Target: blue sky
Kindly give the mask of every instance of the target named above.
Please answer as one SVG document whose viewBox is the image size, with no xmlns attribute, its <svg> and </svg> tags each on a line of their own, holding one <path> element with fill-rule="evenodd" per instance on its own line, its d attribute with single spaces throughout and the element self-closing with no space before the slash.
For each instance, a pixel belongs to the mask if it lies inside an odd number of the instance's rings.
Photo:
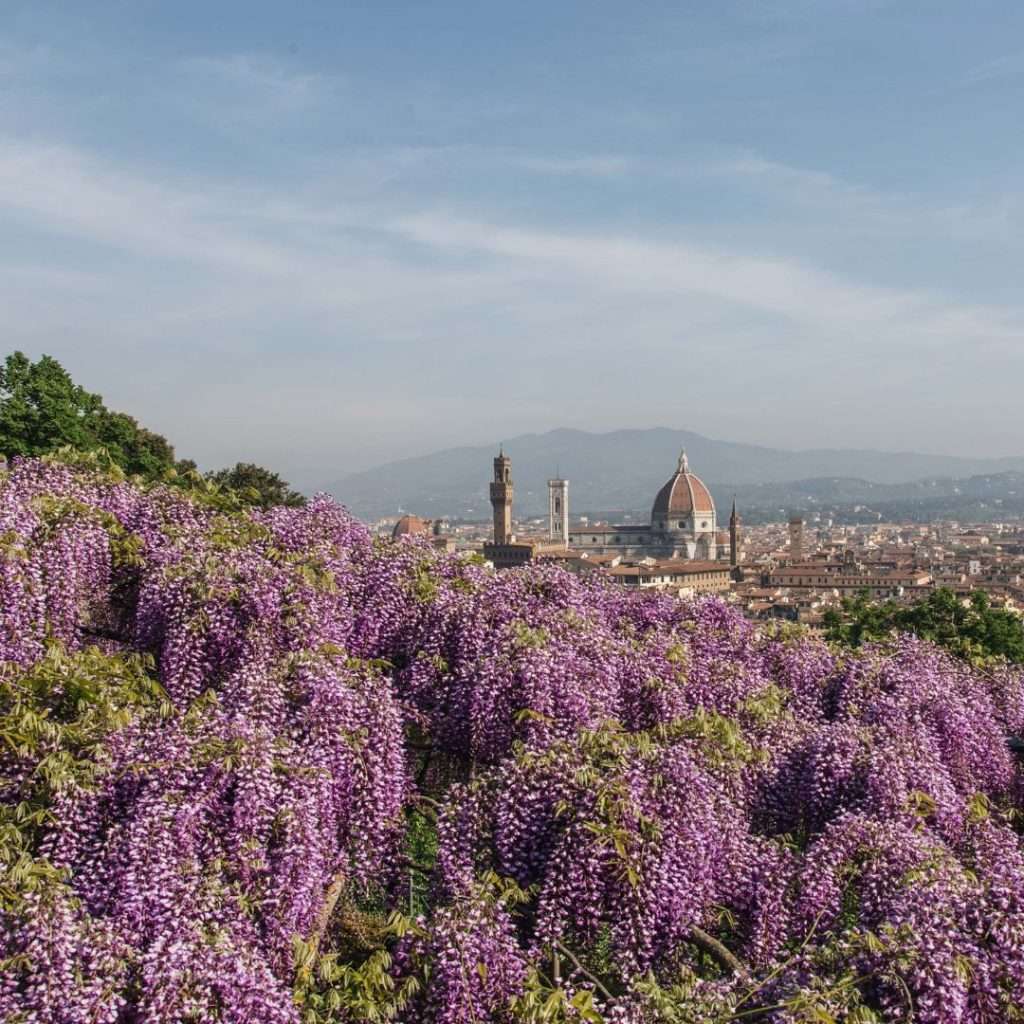
<svg viewBox="0 0 1024 1024">
<path fill-rule="evenodd" d="M 5 348 L 56 355 L 83 384 L 163 433 L 207 468 L 246 458 L 274 466 L 305 487 L 390 459 L 566 425 L 595 430 L 663 425 L 781 447 L 843 446 L 999 455 L 1024 453 L 1024 183 L 1024 5 L 1017 3 L 724 0 L 714 3 L 508 3 L 6 2 L 0 26 L 0 308 Z"/>
</svg>

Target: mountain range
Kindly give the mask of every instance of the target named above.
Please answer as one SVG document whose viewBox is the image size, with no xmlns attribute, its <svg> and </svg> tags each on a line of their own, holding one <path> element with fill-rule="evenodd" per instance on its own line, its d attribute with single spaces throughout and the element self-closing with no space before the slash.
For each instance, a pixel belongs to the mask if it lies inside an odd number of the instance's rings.
<svg viewBox="0 0 1024 1024">
<path fill-rule="evenodd" d="M 709 485 L 720 508 L 735 492 L 748 505 L 801 508 L 829 503 L 846 505 L 962 494 L 958 481 L 1007 475 L 1005 480 L 978 486 L 991 497 L 1017 490 L 1016 474 L 1024 473 L 1024 457 L 968 457 L 850 449 L 812 449 L 795 451 L 711 439 L 692 431 L 663 428 L 618 430 L 601 434 L 563 428 L 540 434 L 527 434 L 505 440 L 502 447 L 512 460 L 516 515 L 523 516 L 547 512 L 546 480 L 559 474 L 569 479 L 572 513 L 648 509 L 659 487 L 673 474 L 680 450 L 686 449 L 691 469 Z M 349 475 L 324 486 L 359 517 L 373 519 L 407 510 L 426 517 L 489 518 L 488 485 L 499 442 L 460 447 L 394 462 Z"/>
</svg>

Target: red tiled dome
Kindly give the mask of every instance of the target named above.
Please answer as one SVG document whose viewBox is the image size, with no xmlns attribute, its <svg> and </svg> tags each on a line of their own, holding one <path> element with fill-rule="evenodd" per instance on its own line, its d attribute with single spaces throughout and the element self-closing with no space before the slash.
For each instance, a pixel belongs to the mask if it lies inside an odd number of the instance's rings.
<svg viewBox="0 0 1024 1024">
<path fill-rule="evenodd" d="M 394 528 L 392 534 L 392 538 L 397 538 L 401 536 L 414 535 L 427 535 L 430 531 L 430 522 L 414 515 L 406 515 L 399 519 Z"/>
<path fill-rule="evenodd" d="M 666 520 L 679 516 L 688 516 L 692 514 L 713 514 L 715 510 L 711 495 L 705 484 L 696 476 L 689 472 L 685 452 L 680 457 L 678 469 L 671 479 L 662 487 L 655 499 L 651 515 L 652 521 Z"/>
</svg>

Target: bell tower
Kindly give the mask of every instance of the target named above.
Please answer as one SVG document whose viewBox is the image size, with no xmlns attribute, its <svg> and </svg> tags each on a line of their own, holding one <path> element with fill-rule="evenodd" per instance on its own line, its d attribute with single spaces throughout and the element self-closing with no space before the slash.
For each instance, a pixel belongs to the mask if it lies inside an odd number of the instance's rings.
<svg viewBox="0 0 1024 1024">
<path fill-rule="evenodd" d="M 737 567 L 739 563 L 740 518 L 737 512 L 735 498 L 734 496 L 729 523 L 730 549 L 730 563 L 733 568 Z"/>
<path fill-rule="evenodd" d="M 802 561 L 804 555 L 803 546 L 804 535 L 803 525 L 803 520 L 799 515 L 794 515 L 789 518 L 790 558 L 791 563 L 798 563 Z"/>
<path fill-rule="evenodd" d="M 550 479 L 548 483 L 549 495 L 549 539 L 564 547 L 568 546 L 569 528 L 568 493 L 569 481 L 562 479 Z"/>
<path fill-rule="evenodd" d="M 493 510 L 494 544 L 508 544 L 512 537 L 512 516 L 513 484 L 511 476 L 511 460 L 504 455 L 503 448 L 493 461 L 494 475 L 490 487 L 490 500 Z"/>
</svg>

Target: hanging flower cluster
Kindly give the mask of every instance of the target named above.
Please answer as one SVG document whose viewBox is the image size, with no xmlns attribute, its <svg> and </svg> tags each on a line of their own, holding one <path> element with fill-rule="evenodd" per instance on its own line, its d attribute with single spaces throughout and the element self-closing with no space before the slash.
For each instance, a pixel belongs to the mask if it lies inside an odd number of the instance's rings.
<svg viewBox="0 0 1024 1024">
<path fill-rule="evenodd" d="M 436 554 L 423 540 L 381 541 L 323 496 L 303 508 L 232 512 L 168 486 L 148 488 L 58 461 L 18 461 L 0 484 L 0 1020 L 62 1024 L 216 1022 L 470 1022 L 871 1021 L 984 1024 L 1024 1020 L 1024 783 L 1006 737 L 1024 733 L 1024 678 L 1006 665 L 978 671 L 911 637 L 845 654 L 803 635 L 759 631 L 722 603 L 634 593 L 544 565 L 498 574 L 471 557 Z"/>
</svg>

